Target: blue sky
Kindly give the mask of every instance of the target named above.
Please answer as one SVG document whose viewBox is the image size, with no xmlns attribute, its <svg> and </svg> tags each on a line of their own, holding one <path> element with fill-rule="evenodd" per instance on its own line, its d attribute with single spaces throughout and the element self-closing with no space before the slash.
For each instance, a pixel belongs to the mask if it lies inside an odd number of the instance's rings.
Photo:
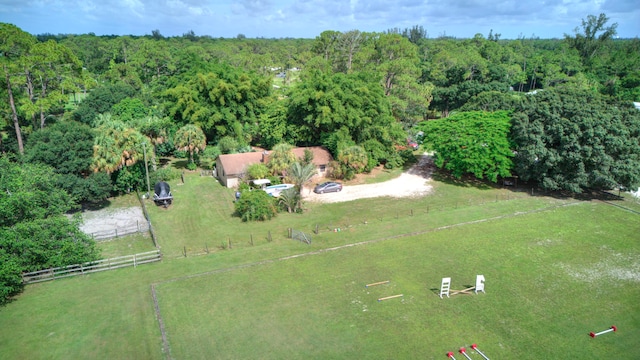
<svg viewBox="0 0 640 360">
<path fill-rule="evenodd" d="M 443 35 L 467 38 L 479 33 L 486 36 L 490 30 L 510 39 L 521 37 L 562 38 L 565 33 L 572 34 L 575 28 L 589 15 L 607 14 L 611 23 L 618 23 L 618 36 L 625 38 L 640 37 L 640 0 L 388 0 L 0 0 L 0 22 L 11 23 L 32 34 L 53 33 L 75 34 L 94 33 L 98 35 L 145 35 L 156 29 L 164 36 L 179 36 L 191 30 L 197 35 L 208 35 L 214 37 L 234 37 L 241 33 L 247 37 L 284 38 L 315 38 L 324 30 L 381 32 L 393 28 L 409 28 L 415 25 L 423 26 L 431 38 Z"/>
</svg>

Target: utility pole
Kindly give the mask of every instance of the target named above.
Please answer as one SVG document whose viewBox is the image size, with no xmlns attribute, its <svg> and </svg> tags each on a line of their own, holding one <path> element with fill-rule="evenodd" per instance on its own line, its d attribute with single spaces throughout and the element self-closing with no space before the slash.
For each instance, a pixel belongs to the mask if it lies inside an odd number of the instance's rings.
<svg viewBox="0 0 640 360">
<path fill-rule="evenodd" d="M 146 152 L 146 142 L 144 142 L 142 143 L 143 147 L 143 152 L 145 165 L 146 179 L 148 192 L 147 193 L 147 199 L 150 195 L 150 184 L 149 179 L 148 166 Z"/>
</svg>

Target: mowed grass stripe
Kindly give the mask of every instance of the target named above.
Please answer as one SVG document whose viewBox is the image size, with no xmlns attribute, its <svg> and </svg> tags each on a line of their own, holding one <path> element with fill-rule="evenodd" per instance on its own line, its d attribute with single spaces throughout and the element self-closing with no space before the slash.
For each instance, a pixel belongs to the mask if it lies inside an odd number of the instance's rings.
<svg viewBox="0 0 640 360">
<path fill-rule="evenodd" d="M 585 203 L 581 206 L 565 208 L 498 221 L 478 223 L 399 240 L 365 245 L 284 262 L 270 262 L 260 266 L 158 285 L 161 308 L 166 320 L 173 357 L 178 358 L 354 358 L 440 358 L 446 350 L 476 342 L 495 358 L 557 358 L 569 353 L 576 358 L 628 357 L 640 354 L 633 346 L 633 331 L 640 324 L 627 316 L 630 311 L 638 311 L 637 279 L 618 280 L 605 277 L 594 283 L 575 276 L 568 268 L 585 269 L 616 258 L 616 248 L 623 250 L 634 232 L 623 226 L 622 231 L 607 221 L 615 218 L 619 225 L 638 218 L 622 216 L 601 205 Z M 452 276 L 455 289 L 471 284 L 479 272 L 487 277 L 487 294 L 439 299 L 436 294 L 442 276 Z M 601 346 L 586 335 L 592 327 L 612 321 L 623 325 L 631 332 L 607 340 L 608 346 Z M 625 262 L 613 265 L 632 269 L 639 264 L 636 246 Z M 390 286 L 365 290 L 364 284 L 380 278 L 391 279 Z M 378 296 L 405 293 L 404 298 L 377 303 Z M 610 296 L 612 286 L 616 292 L 615 299 Z"/>
</svg>

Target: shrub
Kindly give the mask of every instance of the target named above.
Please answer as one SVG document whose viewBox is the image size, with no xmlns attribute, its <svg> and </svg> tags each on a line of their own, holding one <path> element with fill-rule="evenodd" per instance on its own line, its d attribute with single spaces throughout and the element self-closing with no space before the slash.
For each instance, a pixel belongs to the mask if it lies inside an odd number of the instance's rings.
<svg viewBox="0 0 640 360">
<path fill-rule="evenodd" d="M 262 221 L 269 220 L 277 214 L 277 209 L 274 198 L 270 196 L 264 191 L 246 191 L 246 190 L 241 193 L 241 197 L 235 204 L 235 210 L 237 215 L 244 221 Z"/>
</svg>

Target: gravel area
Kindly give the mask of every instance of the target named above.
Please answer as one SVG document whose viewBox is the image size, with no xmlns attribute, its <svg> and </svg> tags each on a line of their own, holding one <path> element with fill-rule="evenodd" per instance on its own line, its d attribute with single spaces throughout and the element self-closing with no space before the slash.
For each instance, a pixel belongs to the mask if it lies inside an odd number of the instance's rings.
<svg viewBox="0 0 640 360">
<path fill-rule="evenodd" d="M 136 227 L 139 222 L 141 225 L 146 224 L 146 220 L 140 207 L 128 207 L 130 208 L 108 209 L 92 211 L 85 211 L 82 213 L 83 223 L 80 227 L 80 230 L 87 234 L 101 233 L 107 231 L 112 231 L 116 229 L 127 229 Z"/>
<path fill-rule="evenodd" d="M 382 197 L 386 196 L 393 197 L 413 197 L 422 196 L 430 193 L 433 187 L 429 183 L 430 177 L 433 171 L 434 167 L 431 155 L 424 153 L 416 164 L 397 178 L 381 183 L 357 185 L 345 185 L 341 192 L 320 194 L 313 193 L 313 187 L 306 187 L 303 191 L 303 197 L 306 201 L 329 203 L 350 201 L 365 198 Z"/>
</svg>

